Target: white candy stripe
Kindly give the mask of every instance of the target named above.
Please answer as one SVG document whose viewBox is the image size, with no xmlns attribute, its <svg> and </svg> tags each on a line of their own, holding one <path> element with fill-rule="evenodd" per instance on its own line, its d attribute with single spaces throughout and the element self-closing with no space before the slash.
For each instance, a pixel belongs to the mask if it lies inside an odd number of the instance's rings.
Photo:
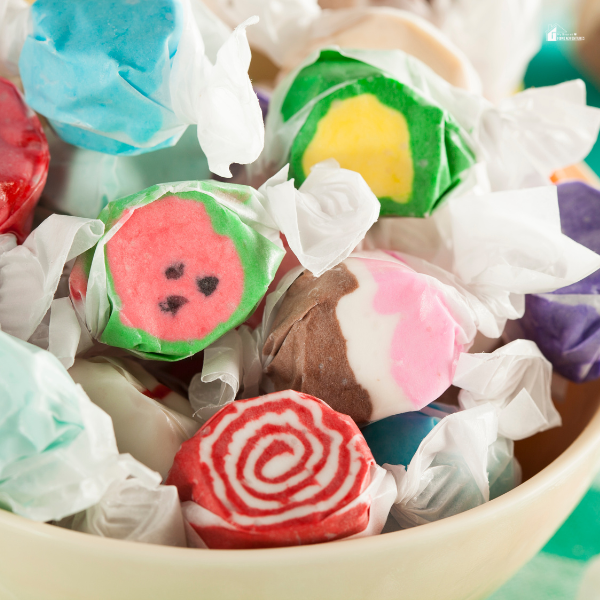
<svg viewBox="0 0 600 600">
<path fill-rule="evenodd" d="M 330 450 L 323 468 L 315 477 L 313 473 L 314 466 L 323 458 L 324 447 L 317 437 L 302 424 L 297 413 L 289 409 L 280 414 L 274 413 L 264 413 L 260 418 L 248 423 L 232 435 L 223 463 L 225 474 L 233 491 L 249 509 L 264 511 L 277 510 L 299 502 L 307 501 L 328 486 L 336 476 L 340 467 L 340 454 L 344 438 L 338 431 L 328 429 L 323 423 L 323 409 L 317 402 L 305 402 L 296 392 L 286 391 L 276 395 L 271 395 L 269 399 L 261 398 L 235 406 L 235 411 L 225 416 L 210 433 L 206 431 L 200 443 L 200 456 L 209 469 L 213 480 L 213 490 L 218 499 L 233 512 L 231 522 L 242 526 L 271 525 L 321 512 L 331 510 L 347 495 L 354 485 L 364 459 L 357 449 L 356 437 L 347 446 L 350 456 L 349 467 L 342 484 L 333 495 L 315 504 L 308 504 L 285 510 L 280 514 L 254 517 L 238 514 L 225 495 L 225 483 L 215 469 L 211 448 L 230 424 L 238 419 L 241 413 L 274 399 L 285 398 L 297 403 L 304 409 L 310 411 L 313 421 L 311 427 L 328 436 L 331 441 Z M 268 468 L 276 475 L 282 475 L 303 460 L 305 448 L 293 431 L 282 431 L 267 435 L 260 439 L 249 452 L 243 473 L 244 482 L 237 480 L 237 465 L 249 439 L 256 435 L 259 430 L 267 424 L 290 427 L 297 430 L 309 442 L 311 454 L 301 472 L 281 483 L 274 483 L 258 480 L 254 474 L 256 464 L 270 444 L 277 440 L 287 443 L 292 449 L 292 453 L 286 453 L 263 467 L 266 476 Z M 314 476 L 318 484 L 308 486 L 283 502 L 259 499 L 247 491 L 243 485 L 263 495 L 280 493 Z"/>
</svg>

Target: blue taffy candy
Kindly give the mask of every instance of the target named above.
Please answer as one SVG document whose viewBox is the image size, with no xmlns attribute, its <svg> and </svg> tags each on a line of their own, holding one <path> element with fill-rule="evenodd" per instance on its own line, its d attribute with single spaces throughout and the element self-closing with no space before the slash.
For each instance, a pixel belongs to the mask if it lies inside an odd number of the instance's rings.
<svg viewBox="0 0 600 600">
<path fill-rule="evenodd" d="M 175 145 L 189 124 L 197 124 L 197 136 L 212 172 L 230 178 L 229 164 L 247 164 L 256 160 L 264 144 L 264 128 L 259 103 L 247 73 L 251 55 L 244 29 L 259 20 L 254 16 L 238 26 L 233 33 L 198 0 L 39 0 L 29 8 L 23 0 L 15 0 L 19 5 L 18 16 L 30 19 L 31 32 L 22 42 L 22 48 L 15 40 L 13 53 L 20 49 L 19 68 L 28 104 L 48 119 L 59 136 L 69 143 L 90 150 L 117 155 L 135 155 Z"/>
<path fill-rule="evenodd" d="M 600 269 L 583 280 L 550 293 L 526 296 L 526 309 L 523 318 L 508 327 L 507 333 L 512 338 L 522 337 L 534 341 L 553 366 L 554 370 L 566 378 L 579 383 L 600 378 Z M 570 182 L 558 185 L 558 199 L 563 233 L 596 253 L 600 253 L 600 191 L 582 182 Z"/>
<path fill-rule="evenodd" d="M 112 482 L 126 478 L 132 471 L 149 471 L 127 455 L 119 456 L 110 417 L 89 400 L 80 386 L 75 384 L 57 358 L 50 353 L 0 331 L 0 507 L 38 521 L 57 520 L 85 509 L 97 503 Z"/>
<path fill-rule="evenodd" d="M 185 129 L 170 108 L 169 79 L 170 65 L 178 46 L 182 28 L 182 10 L 178 0 L 104 0 L 38 0 L 31 8 L 33 31 L 23 46 L 19 66 L 28 105 L 48 118 L 55 129 L 65 141 L 89 149 L 112 154 L 134 154 L 173 145 Z M 156 144 L 152 141 L 162 132 L 173 132 L 166 135 Z"/>
</svg>

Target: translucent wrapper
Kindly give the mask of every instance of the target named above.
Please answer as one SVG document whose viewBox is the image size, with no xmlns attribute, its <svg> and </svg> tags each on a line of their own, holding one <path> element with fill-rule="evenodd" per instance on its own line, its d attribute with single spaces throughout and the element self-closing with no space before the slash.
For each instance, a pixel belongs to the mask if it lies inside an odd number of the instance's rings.
<svg viewBox="0 0 600 600">
<path fill-rule="evenodd" d="M 0 382 L 0 401 L 2 418 L 0 422 L 0 506 L 25 517 L 40 521 L 57 520 L 85 509 L 97 503 L 113 482 L 125 480 L 131 473 L 145 481 L 158 483 L 157 475 L 127 455 L 119 456 L 110 417 L 90 401 L 81 388 L 74 383 L 58 360 L 49 353 L 0 331 L 0 354 L 3 370 Z"/>
<path fill-rule="evenodd" d="M 391 512 L 401 527 L 405 528 L 432 522 L 468 510 L 489 500 L 489 486 L 487 472 L 488 447 L 497 440 L 497 413 L 491 406 L 483 406 L 450 415 L 442 420 L 422 442 L 408 466 L 383 465 L 395 476 L 397 487 L 397 496 Z"/>
<path fill-rule="evenodd" d="M 25 341 L 33 337 L 36 344 L 48 349 L 49 329 L 57 327 L 66 309 L 67 321 L 69 317 L 69 307 L 55 299 L 65 264 L 93 246 L 104 233 L 104 224 L 96 220 L 57 215 L 52 215 L 30 234 L 22 246 L 17 246 L 13 234 L 0 235 L 0 325 L 2 330 Z M 66 338 L 57 343 L 53 350 L 61 359 L 63 351 L 70 349 L 75 352 L 79 339 L 77 319 L 70 324 L 76 331 L 76 340 Z M 66 289 L 61 295 L 67 296 Z"/>
<path fill-rule="evenodd" d="M 74 3 L 57 0 L 42 0 L 30 8 L 23 0 L 1 0 L 0 13 L 6 13 L 1 28 L 0 62 L 13 66 L 17 59 L 28 105 L 49 119 L 54 128 L 65 141 L 89 149 L 112 154 L 136 154 L 174 145 L 189 124 L 198 124 L 198 139 L 213 172 L 228 178 L 230 163 L 250 163 L 257 157 L 263 146 L 264 132 L 260 108 L 247 74 L 251 55 L 244 30 L 257 19 L 250 19 L 237 27 L 233 33 L 198 0 L 155 0 L 136 5 L 122 0 L 111 5 L 111 23 L 107 26 L 105 7 L 92 0 Z M 70 31 L 68 24 L 78 22 L 77 31 Z"/>
<path fill-rule="evenodd" d="M 600 376 L 600 271 L 597 270 L 580 281 L 551 293 L 543 293 L 526 296 L 524 317 L 507 328 L 507 336 L 511 339 L 523 337 L 534 341 L 559 374 L 577 383 L 594 380 Z M 562 229 L 566 236 L 595 252 L 600 252 L 600 191 L 581 182 L 562 183 L 557 187 Z"/>
<path fill-rule="evenodd" d="M 248 32 L 250 45 L 268 56 L 284 73 L 294 68 L 312 51 L 328 46 L 339 46 L 343 48 L 386 49 L 399 49 L 421 60 L 442 77 L 454 85 L 476 92 L 482 90 L 479 77 L 463 52 L 445 35 L 428 21 L 410 12 L 390 8 L 360 6 L 341 10 L 321 10 L 316 0 L 261 0 L 229 2 L 225 0 L 208 0 L 208 4 L 220 18 L 232 26 L 254 15 L 259 15 L 260 22 Z"/>
<path fill-rule="evenodd" d="M 106 235 L 74 266 L 70 282 L 72 300 L 78 313 L 93 337 L 107 344 L 128 349 L 143 357 L 177 360 L 198 352 L 246 319 L 266 292 L 284 253 L 279 233 L 284 233 L 292 249 L 302 264 L 316 272 L 322 272 L 344 259 L 359 242 L 378 215 L 378 203 L 360 176 L 332 163 L 317 165 L 301 190 L 295 190 L 291 182 L 287 182 L 285 169 L 257 191 L 249 187 L 211 181 L 162 184 L 107 205 L 99 218 L 107 224 Z M 132 252 L 144 253 L 147 262 L 130 269 L 126 267 Z M 197 304 L 204 320 L 200 321 L 193 308 Z M 345 234 L 333 237 L 341 223 Z M 169 227 L 163 226 L 167 217 L 171 220 Z"/>
<path fill-rule="evenodd" d="M 18 89 L 10 81 L 0 78 L 0 110 L 3 116 L 0 125 L 0 234 L 13 232 L 22 243 L 31 229 L 34 209 L 45 183 L 48 170 L 49 154 L 47 141 L 37 116 L 25 103 Z"/>
<path fill-rule="evenodd" d="M 196 126 L 189 126 L 175 146 L 135 156 L 113 155 L 101 153 L 74 146 L 65 142 L 48 128 L 47 134 L 51 156 L 48 178 L 42 194 L 41 205 L 56 212 L 87 218 L 96 218 L 107 203 L 159 183 L 170 180 L 181 181 L 210 179 L 210 173 L 206 158 L 197 143 Z"/>
<path fill-rule="evenodd" d="M 157 383 L 148 390 L 127 368 L 132 366 L 132 361 L 103 357 L 98 357 L 90 360 L 77 359 L 69 372 L 74 381 L 80 384 L 90 399 L 111 417 L 119 452 L 131 454 L 134 458 L 160 474 L 164 479 L 172 465 L 174 457 L 182 443 L 188 439 L 196 432 L 200 425 L 190 417 L 191 409 L 187 400 Z M 186 410 L 186 404 L 188 415 L 183 414 L 176 409 Z M 147 372 L 145 378 L 154 379 Z M 137 371 L 144 370 L 137 366 Z"/>
<path fill-rule="evenodd" d="M 438 277 L 450 277 L 454 284 L 476 297 L 486 310 L 480 311 L 478 330 L 490 339 L 500 337 L 508 319 L 517 319 L 523 315 L 526 294 L 549 292 L 580 281 L 600 267 L 599 256 L 561 232 L 561 218 L 555 185 L 546 187 L 475 195 L 453 196 L 428 219 L 382 219 L 368 232 L 363 247 L 368 248 L 385 248 L 424 259 L 419 268 L 414 260 L 408 263 L 418 270 L 437 267 Z"/>
<path fill-rule="evenodd" d="M 181 508 L 176 488 L 147 482 L 135 478 L 116 482 L 111 485 L 98 503 L 60 524 L 70 529 L 109 538 L 146 543 L 183 547 L 187 546 Z"/>
<path fill-rule="evenodd" d="M 412 11 L 429 20 L 454 42 L 469 58 L 482 80 L 484 94 L 491 100 L 496 102 L 514 93 L 520 85 L 529 62 L 540 48 L 542 39 L 541 16 L 542 0 L 455 0 L 451 2 L 440 0 L 370 0 L 370 4 L 392 6 Z"/>
<path fill-rule="evenodd" d="M 561 425 L 561 419 L 552 402 L 551 391 L 552 365 L 544 357 L 536 345 L 532 341 L 519 339 L 499 348 L 490 354 L 461 354 L 456 369 L 453 384 L 461 389 L 459 396 L 460 405 L 466 409 L 486 403 L 491 403 L 499 409 L 498 431 L 500 435 L 513 440 L 523 439 L 541 431 Z"/>
<path fill-rule="evenodd" d="M 216 413 L 190 441 L 184 443 L 166 482 L 177 486 L 183 505 L 184 516 L 193 530 L 209 548 L 247 548 L 301 545 L 376 534 L 383 528 L 395 492 L 392 477 L 376 465 L 363 437 L 349 418 L 334 411 L 322 401 L 307 395 L 288 391 L 229 404 Z"/>
<path fill-rule="evenodd" d="M 289 160 L 299 183 L 304 163 L 309 164 L 314 154 L 322 158 L 335 157 L 342 166 L 362 173 L 384 205 L 384 212 L 406 216 L 425 216 L 438 207 L 446 195 L 462 180 L 462 194 L 474 187 L 472 151 L 477 162 L 483 163 L 493 192 L 548 184 L 551 172 L 584 159 L 595 142 L 600 126 L 600 110 L 585 106 L 585 85 L 579 80 L 544 88 L 526 90 L 495 106 L 481 96 L 453 87 L 417 59 L 400 51 L 354 50 L 333 48 L 310 56 L 278 85 L 272 99 L 266 125 L 265 148 L 260 158 L 251 168 L 252 173 L 271 172 Z M 364 143 L 336 148 L 335 139 L 327 139 L 328 125 L 346 118 L 344 130 L 348 129 L 352 114 L 358 114 L 359 104 L 367 101 L 374 105 L 364 111 L 364 126 L 355 136 Z M 401 96 L 409 96 L 431 112 L 441 111 L 446 138 L 430 142 L 431 151 L 417 140 L 437 129 L 427 125 L 428 118 L 413 119 L 408 106 L 396 105 Z M 373 144 L 381 151 L 382 146 L 399 155 L 388 165 L 372 165 L 361 153 L 365 144 Z M 374 133 L 366 133 L 376 114 L 380 116 L 391 141 Z M 388 95 L 375 91 L 372 77 L 404 91 Z M 334 58 L 340 65 L 329 74 L 320 76 L 317 70 Z M 339 104 L 329 106 L 334 99 L 358 103 L 346 116 Z M 385 177 L 390 169 L 397 171 L 404 187 L 395 187 Z M 429 172 L 440 154 L 447 157 L 440 169 Z M 379 107 L 369 94 L 376 94 L 384 108 Z M 418 205 L 408 199 L 411 192 L 418 198 Z M 393 118 L 385 108 L 389 106 L 395 110 Z M 421 198 L 425 190 L 428 194 L 426 203 Z M 400 150 L 409 144 L 410 152 Z"/>
</svg>

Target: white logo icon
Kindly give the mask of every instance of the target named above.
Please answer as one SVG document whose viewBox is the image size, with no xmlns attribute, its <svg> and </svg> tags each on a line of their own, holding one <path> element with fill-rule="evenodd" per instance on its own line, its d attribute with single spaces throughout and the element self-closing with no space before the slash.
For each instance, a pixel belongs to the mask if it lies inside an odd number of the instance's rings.
<svg viewBox="0 0 600 600">
<path fill-rule="evenodd" d="M 550 42 L 563 41 L 579 41 L 584 39 L 584 37 L 577 37 L 577 33 L 569 33 L 562 27 L 555 23 L 547 26 L 546 33 L 546 41 Z"/>
</svg>

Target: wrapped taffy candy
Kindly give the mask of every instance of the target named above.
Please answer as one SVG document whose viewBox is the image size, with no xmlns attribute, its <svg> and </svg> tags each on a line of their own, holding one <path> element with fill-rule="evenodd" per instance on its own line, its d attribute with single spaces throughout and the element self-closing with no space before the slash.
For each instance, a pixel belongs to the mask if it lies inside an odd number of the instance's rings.
<svg viewBox="0 0 600 600">
<path fill-rule="evenodd" d="M 585 106 L 585 85 L 578 80 L 556 86 L 525 91 L 495 106 L 480 96 L 452 86 L 417 59 L 400 51 L 354 50 L 330 48 L 313 54 L 283 80 L 274 91 L 266 124 L 265 148 L 260 159 L 250 167 L 252 174 L 269 173 L 289 161 L 291 174 L 299 184 L 314 162 L 334 157 L 342 166 L 360 172 L 382 203 L 382 215 L 424 217 L 435 211 L 462 180 L 462 194 L 475 187 L 474 162 L 482 162 L 493 191 L 546 185 L 553 171 L 583 159 L 594 145 L 600 126 L 600 110 Z"/>
<path fill-rule="evenodd" d="M 89 149 L 112 154 L 136 154 L 174 145 L 189 124 L 198 124 L 198 138 L 213 172 L 228 178 L 230 163 L 250 163 L 260 153 L 264 136 L 261 112 L 247 74 L 251 54 L 245 36 L 245 28 L 255 20 L 241 24 L 233 33 L 197 0 L 150 0 L 140 3 L 118 0 L 111 3 L 108 18 L 106 4 L 98 0 L 86 0 L 74 3 L 67 0 L 43 0 L 30 7 L 22 0 L 3 0 L 10 5 L 0 31 L 3 42 L 0 60 L 14 67 L 17 61 L 28 105 L 49 119 L 53 127 L 65 141 Z"/>
<path fill-rule="evenodd" d="M 260 17 L 260 22 L 248 30 L 248 38 L 251 46 L 268 56 L 272 62 L 281 67 L 280 76 L 294 68 L 311 52 L 327 46 L 338 46 L 342 48 L 387 49 L 398 49 L 416 57 L 453 85 L 476 92 L 481 91 L 481 82 L 470 62 L 459 48 L 437 28 L 421 17 L 407 11 L 390 8 L 359 6 L 355 2 L 351 10 L 335 11 L 322 11 L 316 1 L 294 0 L 274 3 L 269 0 L 205 0 L 210 8 L 229 25 L 234 26 L 255 14 Z"/>
<path fill-rule="evenodd" d="M 43 192 L 40 204 L 54 212 L 95 219 L 107 203 L 165 181 L 209 180 L 210 174 L 206 158 L 198 145 L 195 126 L 189 126 L 175 146 L 135 156 L 110 155 L 74 146 L 65 142 L 49 129 L 47 135 L 51 156 L 47 182 Z"/>
<path fill-rule="evenodd" d="M 82 386 L 88 397 L 112 418 L 118 448 L 121 453 L 127 453 L 165 478 L 173 462 L 173 459 L 181 444 L 192 436 L 201 425 L 192 419 L 192 410 L 186 399 L 162 386 L 160 393 L 146 389 L 135 375 L 129 371 L 143 371 L 142 367 L 132 369 L 132 361 L 105 357 L 97 357 L 89 360 L 77 359 L 69 372 L 74 381 Z"/>
<path fill-rule="evenodd" d="M 600 378 L 600 269 L 580 281 L 550 293 L 526 295 L 524 317 L 509 327 L 506 334 L 511 338 L 521 337 L 533 340 L 552 364 L 556 372 L 570 380 L 580 383 Z M 570 182 L 557 185 L 562 231 L 572 239 L 593 251 L 600 253 L 600 191 L 582 182 Z"/>
<path fill-rule="evenodd" d="M 81 388 L 74 383 L 58 360 L 51 354 L 0 331 L 0 360 L 3 369 L 0 378 L 0 411 L 3 416 L 0 426 L 0 507 L 32 519 L 42 521 L 60 519 L 96 504 L 114 482 L 125 480 L 131 473 L 148 482 L 156 482 L 157 475 L 127 455 L 119 456 L 110 417 L 90 401 Z"/>
<path fill-rule="evenodd" d="M 50 159 L 47 141 L 39 121 L 34 113 L 25 103 L 18 89 L 8 80 L 0 77 L 0 234 L 13 232 L 21 244 L 30 232 L 34 210 L 46 181 Z"/>
<path fill-rule="evenodd" d="M 184 443 L 176 458 L 166 483 L 177 486 L 183 505 L 184 517 L 208 548 L 254 548 L 301 545 L 376 534 L 382 529 L 395 493 L 391 477 L 376 464 L 362 435 L 351 419 L 334 411 L 325 403 L 308 395 L 287 391 L 229 404 L 212 417 L 192 439 Z"/>
<path fill-rule="evenodd" d="M 399 257 L 383 253 L 373 252 L 349 258 L 317 279 L 308 271 L 299 276 L 286 292 L 262 349 L 265 360 L 265 389 L 294 389 L 321 398 L 336 410 L 349 415 L 359 424 L 404 412 L 417 410 L 435 400 L 450 386 L 459 354 L 467 349 L 475 336 L 475 325 L 468 306 L 457 291 L 432 277 L 416 272 Z"/>
<path fill-rule="evenodd" d="M 433 210 L 447 192 L 458 184 L 461 176 L 476 160 L 466 139 L 467 135 L 447 111 L 417 90 L 377 67 L 346 56 L 335 50 L 323 50 L 317 59 L 293 74 L 291 82 L 286 80 L 276 93 L 267 122 L 269 130 L 268 143 L 283 144 L 290 163 L 290 174 L 298 185 L 303 182 L 313 165 L 333 157 L 344 167 L 361 173 L 382 204 L 381 215 L 425 216 Z M 274 149 L 267 145 L 267 154 Z"/>
<path fill-rule="evenodd" d="M 246 319 L 264 295 L 284 254 L 279 232 L 283 232 L 295 254 L 304 266 L 322 272 L 344 259 L 362 238 L 368 228 L 377 219 L 378 203 L 362 178 L 333 164 L 317 166 L 299 192 L 286 180 L 286 169 L 268 182 L 258 191 L 250 187 L 214 182 L 183 182 L 156 186 L 107 205 L 99 217 L 106 225 L 106 233 L 95 247 L 79 258 L 70 276 L 71 298 L 80 317 L 94 338 L 106 344 L 127 349 L 143 357 L 177 361 L 198 352 Z M 333 238 L 332 232 L 342 228 L 343 234 Z"/>
</svg>

